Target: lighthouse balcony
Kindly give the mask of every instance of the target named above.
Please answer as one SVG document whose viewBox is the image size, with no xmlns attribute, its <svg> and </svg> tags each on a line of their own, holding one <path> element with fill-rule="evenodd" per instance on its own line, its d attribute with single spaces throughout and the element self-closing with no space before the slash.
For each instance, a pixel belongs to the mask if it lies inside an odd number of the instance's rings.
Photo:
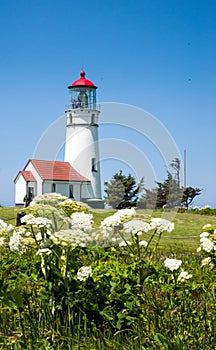
<svg viewBox="0 0 216 350">
<path fill-rule="evenodd" d="M 95 103 L 90 103 L 86 104 L 78 101 L 74 101 L 70 103 L 68 107 L 68 110 L 78 110 L 76 109 L 83 110 L 85 109 L 90 110 L 95 110 L 100 111 L 100 105 Z"/>
</svg>

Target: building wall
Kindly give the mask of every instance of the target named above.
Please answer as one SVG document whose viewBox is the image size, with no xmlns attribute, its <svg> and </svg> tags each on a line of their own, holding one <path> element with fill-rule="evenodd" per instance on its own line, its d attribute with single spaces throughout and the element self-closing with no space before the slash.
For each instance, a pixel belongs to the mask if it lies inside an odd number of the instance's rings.
<svg viewBox="0 0 216 350">
<path fill-rule="evenodd" d="M 26 194 L 26 182 L 22 175 L 23 174 L 20 174 L 16 182 L 15 189 L 15 205 L 23 205 L 24 203 L 23 199 Z"/>
<path fill-rule="evenodd" d="M 50 181 L 46 181 L 43 185 L 43 194 L 46 193 L 51 193 L 53 189 L 52 188 L 52 184 L 55 184 L 55 192 L 63 195 L 69 197 L 69 186 L 72 185 L 73 187 L 73 199 L 76 201 L 80 201 L 83 196 L 86 197 L 87 193 L 85 184 L 83 184 L 79 182 L 69 182 L 71 183 L 66 182 L 62 182 L 54 181 L 55 182 Z M 89 198 L 89 194 L 88 197 L 86 198 Z"/>
<path fill-rule="evenodd" d="M 69 162 L 79 173 L 87 178 L 91 180 L 91 191 L 90 189 L 90 185 L 88 186 L 89 190 L 88 198 L 101 198 L 100 166 L 99 161 L 98 127 L 97 125 L 98 121 L 99 111 L 79 110 L 81 109 L 68 112 L 67 110 L 67 127 L 66 133 L 65 156 L 65 161 Z M 92 171 L 92 160 L 95 159 L 96 169 L 95 171 Z M 94 114 L 94 123 L 92 123 L 92 114 Z M 70 119 L 68 116 L 70 113 Z"/>
<path fill-rule="evenodd" d="M 36 189 L 35 196 L 43 194 L 42 193 L 42 182 L 43 182 L 41 178 L 35 168 L 32 164 L 33 163 L 29 162 L 26 168 L 25 169 L 25 170 L 30 171 L 32 172 L 33 176 L 34 176 L 37 183 Z"/>
</svg>

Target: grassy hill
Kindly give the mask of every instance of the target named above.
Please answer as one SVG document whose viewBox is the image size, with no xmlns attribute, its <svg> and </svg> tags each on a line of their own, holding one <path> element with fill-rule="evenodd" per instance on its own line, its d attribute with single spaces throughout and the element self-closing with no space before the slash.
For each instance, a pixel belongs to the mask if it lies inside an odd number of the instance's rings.
<svg viewBox="0 0 216 350">
<path fill-rule="evenodd" d="M 206 224 L 216 224 L 216 216 L 211 216 L 195 214 L 190 212 L 182 213 L 168 212 L 164 213 L 160 211 L 154 211 L 153 213 L 145 210 L 137 210 L 138 216 L 142 216 L 151 215 L 155 217 L 163 217 L 169 219 L 175 223 L 175 228 L 172 233 L 168 233 L 163 235 L 160 243 L 160 248 L 162 249 L 174 251 L 178 250 L 185 251 L 195 251 L 199 244 L 199 236 L 202 231 L 202 227 Z M 16 216 L 18 212 L 22 211 L 23 208 L 17 207 L 2 207 L 0 210 L 0 218 L 7 222 L 16 225 Z M 99 226 L 100 222 L 106 217 L 113 214 L 116 211 L 112 210 L 103 210 L 93 210 L 94 221 L 96 226 Z"/>
</svg>

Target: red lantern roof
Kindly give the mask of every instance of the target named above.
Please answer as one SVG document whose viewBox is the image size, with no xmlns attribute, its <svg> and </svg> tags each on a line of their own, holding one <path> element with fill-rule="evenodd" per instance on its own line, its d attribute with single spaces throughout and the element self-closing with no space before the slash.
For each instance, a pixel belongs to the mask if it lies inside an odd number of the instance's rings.
<svg viewBox="0 0 216 350">
<path fill-rule="evenodd" d="M 81 87 L 86 86 L 84 87 L 89 87 L 97 89 L 97 87 L 89 80 L 85 78 L 85 72 L 83 69 L 80 73 L 80 78 L 72 83 L 72 84 L 67 87 L 70 89 L 76 87 Z"/>
</svg>

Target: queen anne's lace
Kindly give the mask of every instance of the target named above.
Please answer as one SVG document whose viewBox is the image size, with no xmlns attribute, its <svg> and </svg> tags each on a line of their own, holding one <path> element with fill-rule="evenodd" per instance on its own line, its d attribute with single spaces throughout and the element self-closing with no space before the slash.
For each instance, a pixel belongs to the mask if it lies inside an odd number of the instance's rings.
<svg viewBox="0 0 216 350">
<path fill-rule="evenodd" d="M 85 282 L 88 278 L 92 276 L 92 268 L 89 266 L 83 266 L 78 270 L 77 275 L 78 280 L 79 280 L 83 282 Z"/>
<path fill-rule="evenodd" d="M 73 230 L 67 229 L 69 230 L 62 230 L 54 233 L 50 235 L 50 239 L 56 244 L 67 245 L 71 245 L 77 247 L 75 246 L 85 247 L 92 242 L 92 238 L 91 235 L 88 234 L 79 229 Z"/>
<path fill-rule="evenodd" d="M 166 258 L 164 262 L 164 266 L 168 268 L 168 269 L 172 271 L 176 270 L 181 266 L 182 262 L 182 260 L 174 259 Z"/>
<path fill-rule="evenodd" d="M 112 231 L 113 227 L 122 224 L 123 219 L 127 218 L 125 217 L 130 217 L 136 214 L 135 208 L 130 208 L 132 209 L 124 209 L 118 210 L 115 214 L 104 219 L 101 223 L 100 227 L 102 230 L 102 232 L 105 236 L 109 234 L 110 231 Z"/>
<path fill-rule="evenodd" d="M 178 282 L 184 282 L 186 280 L 190 279 L 192 276 L 192 274 L 190 274 L 186 271 L 182 270 L 184 271 L 181 271 L 177 279 Z"/>
<path fill-rule="evenodd" d="M 24 236 L 25 232 L 26 232 L 24 228 L 20 228 L 20 230 L 18 231 L 14 231 L 12 236 L 10 237 L 9 244 L 10 250 L 14 253 L 20 253 L 24 252 L 26 248 L 25 245 L 25 240 Z"/>
<path fill-rule="evenodd" d="M 174 229 L 174 223 L 162 218 L 152 218 L 151 221 L 150 226 L 151 224 L 152 229 L 157 229 L 157 232 L 160 233 L 165 232 L 163 231 L 172 232 Z"/>
<path fill-rule="evenodd" d="M 21 223 L 25 223 L 34 226 L 32 227 L 44 228 L 42 227 L 50 228 L 52 223 L 53 222 L 49 219 L 42 217 L 35 217 L 31 214 L 28 214 L 21 218 Z"/>
<path fill-rule="evenodd" d="M 131 220 L 123 224 L 123 228 L 126 234 L 127 233 L 128 233 L 134 236 L 135 235 L 140 235 L 145 232 L 148 232 L 151 228 L 151 226 L 147 223 L 145 221 L 139 220 Z"/>
<path fill-rule="evenodd" d="M 214 244 L 210 239 L 206 237 L 202 237 L 200 240 L 201 245 L 201 249 L 202 249 L 207 252 L 211 252 L 214 248 Z"/>
<path fill-rule="evenodd" d="M 83 212 L 76 212 L 71 215 L 72 222 L 71 220 L 73 230 L 74 229 L 80 229 L 84 231 L 87 231 L 92 229 L 93 221 L 93 215 L 91 214 L 87 214 Z"/>
</svg>

